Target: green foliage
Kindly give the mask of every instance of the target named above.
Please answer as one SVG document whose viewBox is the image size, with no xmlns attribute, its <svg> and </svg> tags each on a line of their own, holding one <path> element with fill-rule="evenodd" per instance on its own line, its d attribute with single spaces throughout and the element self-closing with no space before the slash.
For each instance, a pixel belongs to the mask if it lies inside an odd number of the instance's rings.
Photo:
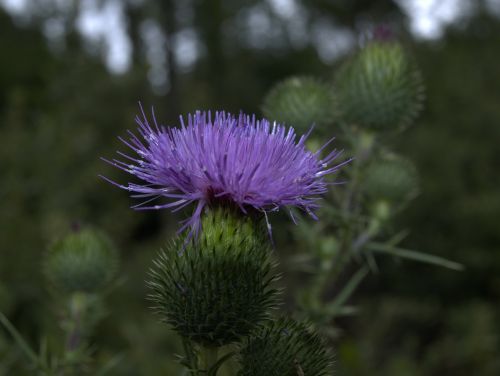
<svg viewBox="0 0 500 376">
<path fill-rule="evenodd" d="M 44 262 L 44 272 L 47 279 L 54 288 L 60 292 L 67 293 L 81 292 L 94 293 L 102 291 L 111 281 L 116 274 L 118 259 L 118 255 L 116 250 L 108 237 L 101 232 L 90 229 L 77 230 L 54 243 L 47 253 Z"/>
<path fill-rule="evenodd" d="M 216 208 L 205 213 L 202 220 L 202 230 L 199 237 L 187 243 L 183 237 L 179 237 L 168 246 L 166 250 L 162 251 L 154 263 L 149 284 L 152 290 L 151 299 L 155 304 L 155 309 L 164 321 L 170 324 L 181 336 L 207 347 L 216 347 L 239 341 L 241 337 L 248 335 L 253 328 L 268 316 L 270 310 L 275 306 L 277 291 L 270 286 L 276 277 L 270 275 L 272 265 L 269 240 L 262 224 L 262 219 L 246 217 L 232 209 Z"/>
<path fill-rule="evenodd" d="M 281 318 L 260 328 L 246 341 L 241 350 L 240 360 L 241 368 L 238 376 L 298 376 L 324 376 L 332 374 L 333 357 L 327 348 L 326 344 L 319 336 L 306 325 L 287 318 Z"/>
<path fill-rule="evenodd" d="M 360 51 L 342 66 L 336 75 L 336 94 L 339 110 L 344 121 L 364 127 L 379 130 L 393 130 L 409 126 L 420 110 L 423 96 L 420 74 L 402 46 L 395 42 L 383 42 L 371 41 Z"/>
<path fill-rule="evenodd" d="M 452 305 L 447 306 L 434 297 L 427 297 L 416 301 L 413 297 L 387 296 L 375 299 L 367 298 L 359 318 L 359 326 L 353 329 L 353 336 L 343 341 L 339 346 L 337 354 L 339 373 L 373 376 L 426 375 L 461 375 L 478 374 L 486 376 L 492 376 L 500 373 L 500 361 L 497 356 L 500 343 L 495 307 L 477 301 L 464 304 Z"/>
<path fill-rule="evenodd" d="M 405 201 L 414 196 L 418 189 L 418 176 L 416 168 L 409 160 L 394 156 L 381 159 L 374 159 L 366 168 L 363 183 L 363 190 L 369 197 L 376 200 L 379 199 L 395 203 L 400 203 Z"/>
<path fill-rule="evenodd" d="M 283 81 L 275 86 L 267 95 L 262 106 L 264 114 L 270 121 L 277 121 L 294 127 L 300 133 L 308 131 L 314 123 L 320 129 L 331 124 L 334 119 L 336 109 L 332 89 L 326 84 L 313 77 L 293 77 Z"/>
</svg>

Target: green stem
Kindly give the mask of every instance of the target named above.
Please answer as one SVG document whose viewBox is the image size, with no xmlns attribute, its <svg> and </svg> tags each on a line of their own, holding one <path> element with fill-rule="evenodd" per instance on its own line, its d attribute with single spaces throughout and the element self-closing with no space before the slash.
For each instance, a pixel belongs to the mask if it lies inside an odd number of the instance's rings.
<svg viewBox="0 0 500 376">
<path fill-rule="evenodd" d="M 75 294 L 70 298 L 69 307 L 69 327 L 66 334 L 66 344 L 65 348 L 67 352 L 73 352 L 80 346 L 82 334 L 81 326 L 82 314 L 84 302 L 84 297 L 79 294 Z"/>
<path fill-rule="evenodd" d="M 205 347 L 202 351 L 202 352 L 204 367 L 207 373 L 208 373 L 213 366 L 217 363 L 218 357 L 218 348 L 216 347 Z"/>
<path fill-rule="evenodd" d="M 370 223 L 367 229 L 358 234 L 356 233 L 359 231 L 351 221 L 353 216 L 355 217 L 359 216 L 360 204 L 359 190 L 361 169 L 362 165 L 367 161 L 372 153 L 375 139 L 374 134 L 365 132 L 361 132 L 353 142 L 353 146 L 356 154 L 356 158 L 352 163 L 351 174 L 350 179 L 345 190 L 345 194 L 338 204 L 342 211 L 342 215 L 349 223 L 340 236 L 340 246 L 337 254 L 332 258 L 329 270 L 320 274 L 316 281 L 314 293 L 319 302 L 326 289 L 337 281 L 340 275 L 350 261 L 352 256 L 367 243 L 378 230 L 378 226 L 374 226 L 374 223 Z"/>
<path fill-rule="evenodd" d="M 197 375 L 198 373 L 198 360 L 194 350 L 193 345 L 187 338 L 182 338 L 182 342 L 186 358 L 186 361 L 189 368 L 189 374 L 192 375 Z M 197 371 L 192 371 L 195 370 Z"/>
<path fill-rule="evenodd" d="M 31 348 L 27 343 L 22 336 L 7 318 L 7 317 L 0 312 L 0 324 L 2 324 L 12 337 L 15 341 L 19 347 L 30 360 L 34 366 L 39 366 L 40 362 L 37 355 Z"/>
</svg>

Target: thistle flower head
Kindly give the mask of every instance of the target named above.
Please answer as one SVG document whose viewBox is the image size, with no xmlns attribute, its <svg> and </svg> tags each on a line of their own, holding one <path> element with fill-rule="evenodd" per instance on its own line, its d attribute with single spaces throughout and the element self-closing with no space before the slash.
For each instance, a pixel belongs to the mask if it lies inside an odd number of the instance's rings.
<svg viewBox="0 0 500 376">
<path fill-rule="evenodd" d="M 395 37 L 395 33 L 393 29 L 387 24 L 379 24 L 372 30 L 371 37 L 374 41 L 385 42 L 390 42 L 394 41 Z"/>
<path fill-rule="evenodd" d="M 287 128 L 267 120 L 241 114 L 237 116 L 224 112 L 199 112 L 180 119 L 180 127 L 174 128 L 158 125 L 153 112 L 153 124 L 151 125 L 141 108 L 142 117 L 136 117 L 139 135 L 129 132 L 129 140 L 121 139 L 132 151 L 133 156 L 118 151 L 123 160 L 114 159 L 108 162 L 140 179 L 141 183 L 118 184 L 106 179 L 117 186 L 133 193 L 132 197 L 145 200 L 132 208 L 139 209 L 170 209 L 174 212 L 191 204 L 196 204 L 193 215 L 185 221 L 179 232 L 189 227 L 195 235 L 200 228 L 200 216 L 204 207 L 210 204 L 221 202 L 229 202 L 239 207 L 243 213 L 254 209 L 265 213 L 284 207 L 298 207 L 314 217 L 313 211 L 318 207 L 317 199 L 328 189 L 325 176 L 338 170 L 341 165 L 331 165 L 340 153 L 335 150 L 324 157 L 319 158 L 323 148 L 315 153 L 307 150 L 304 145 L 307 135 L 297 138 L 293 128 Z M 156 201 L 165 198 L 167 202 Z"/>
</svg>

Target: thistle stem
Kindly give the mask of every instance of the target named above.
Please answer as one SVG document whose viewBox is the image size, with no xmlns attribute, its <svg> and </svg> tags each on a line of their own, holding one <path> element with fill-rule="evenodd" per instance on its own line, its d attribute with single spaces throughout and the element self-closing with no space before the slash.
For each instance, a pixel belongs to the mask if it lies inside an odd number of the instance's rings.
<svg viewBox="0 0 500 376">
<path fill-rule="evenodd" d="M 189 367 L 189 375 L 198 375 L 198 359 L 196 355 L 195 354 L 194 349 L 192 344 L 188 339 L 184 338 L 183 337 L 182 341 L 187 363 Z M 196 372 L 191 371 L 196 369 Z"/>
<path fill-rule="evenodd" d="M 205 347 L 202 352 L 204 367 L 207 373 L 217 362 L 218 358 L 218 348 L 216 347 Z"/>
<path fill-rule="evenodd" d="M 76 350 L 79 346 L 81 341 L 81 326 L 82 304 L 82 299 L 79 295 L 75 295 L 71 297 L 69 307 L 69 325 L 66 335 L 66 344 L 65 348 L 67 352 L 72 352 Z"/>
<path fill-rule="evenodd" d="M 372 221 L 365 230 L 360 230 L 352 223 L 340 234 L 340 246 L 338 252 L 332 259 L 329 267 L 320 272 L 315 283 L 316 287 L 314 292 L 318 302 L 321 302 L 321 298 L 327 288 L 336 282 L 348 263 L 350 262 L 352 256 L 359 256 L 359 252 L 363 247 L 379 231 L 379 224 Z M 357 157 L 352 163 L 351 178 L 348 184 L 344 197 L 340 199 L 339 206 L 344 217 L 350 220 L 352 216 L 359 217 L 360 203 L 359 190 L 361 169 L 362 165 L 369 159 L 372 153 L 375 139 L 373 134 L 365 132 L 361 132 L 353 142 L 353 146 L 356 152 Z"/>
<path fill-rule="evenodd" d="M 0 312 L 0 327 L 3 326 L 12 337 L 22 351 L 29 359 L 33 366 L 39 366 L 40 360 L 38 356 L 25 340 L 15 327 L 8 319 L 4 314 Z"/>
</svg>

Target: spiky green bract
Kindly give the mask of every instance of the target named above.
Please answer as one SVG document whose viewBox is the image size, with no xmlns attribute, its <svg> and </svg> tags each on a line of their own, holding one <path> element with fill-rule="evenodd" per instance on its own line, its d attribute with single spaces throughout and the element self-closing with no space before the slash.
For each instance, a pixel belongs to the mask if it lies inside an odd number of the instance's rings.
<svg viewBox="0 0 500 376">
<path fill-rule="evenodd" d="M 363 127 L 379 130 L 389 130 L 400 129 L 410 125 L 420 110 L 423 97 L 423 88 L 420 74 L 413 63 L 400 44 L 392 41 L 371 41 L 360 52 L 342 66 L 336 76 L 336 90 L 338 105 L 344 121 Z"/>
<path fill-rule="evenodd" d="M 264 101 L 262 109 L 265 116 L 269 118 L 289 125 L 302 132 L 308 131 L 314 123 L 320 129 L 332 123 L 335 115 L 335 103 L 331 88 L 327 85 L 312 77 L 293 77 L 280 82 L 269 92 Z"/>
<path fill-rule="evenodd" d="M 170 324 L 180 335 L 206 347 L 217 347 L 236 342 L 246 335 L 268 316 L 269 311 L 275 306 L 277 292 L 271 285 L 276 276 L 269 275 L 273 265 L 270 253 L 270 241 L 261 218 L 251 214 L 244 216 L 239 210 L 217 208 L 207 210 L 202 217 L 202 230 L 198 237 L 186 244 L 183 237 L 177 238 L 156 259 L 150 275 L 149 285 L 153 291 L 150 297 L 162 320 Z"/>
<path fill-rule="evenodd" d="M 44 262 L 44 273 L 47 279 L 56 290 L 63 293 L 73 293 L 78 292 L 93 293 L 97 293 L 108 285 L 116 274 L 118 261 L 118 254 L 114 246 L 109 238 L 101 232 L 93 229 L 84 229 L 73 232 L 54 243 L 47 253 Z"/>
<path fill-rule="evenodd" d="M 367 195 L 374 199 L 379 199 L 386 200 L 390 202 L 402 202 L 412 197 L 418 190 L 418 174 L 416 168 L 409 160 L 398 157 L 392 157 L 374 161 L 368 166 L 363 184 L 364 189 Z"/>
<path fill-rule="evenodd" d="M 333 356 L 320 336 L 314 332 L 306 325 L 287 318 L 282 318 L 264 327 L 260 328 L 250 336 L 240 351 L 240 359 L 241 369 L 237 376 L 295 376 L 299 375 L 308 376 L 321 376 L 332 375 Z"/>
</svg>

